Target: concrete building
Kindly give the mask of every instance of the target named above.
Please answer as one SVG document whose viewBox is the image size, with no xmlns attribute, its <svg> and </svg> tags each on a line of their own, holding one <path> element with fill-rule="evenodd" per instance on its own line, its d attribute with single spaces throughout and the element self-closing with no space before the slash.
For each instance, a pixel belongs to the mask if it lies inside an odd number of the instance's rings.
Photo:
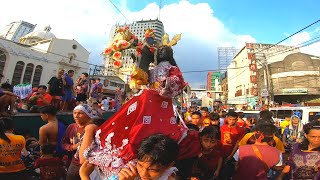
<svg viewBox="0 0 320 180">
<path fill-rule="evenodd" d="M 268 64 L 270 71 L 269 77 L 270 83 L 270 91 L 268 95 L 272 97 L 271 99 L 275 102 L 281 104 L 289 103 L 293 104 L 297 104 L 301 103 L 305 104 L 320 103 L 320 57 L 302 53 L 295 53 L 285 56 L 282 61 L 272 63 Z M 259 81 L 264 81 L 263 69 L 259 69 Z"/>
<path fill-rule="evenodd" d="M 163 24 L 160 20 L 156 19 L 157 20 L 145 20 L 133 22 L 132 24 L 123 24 L 121 25 L 117 24 L 112 27 L 110 33 L 109 40 L 112 41 L 112 40 L 115 36 L 117 32 L 115 31 L 119 28 L 122 28 L 126 26 L 128 26 L 131 32 L 141 41 L 143 41 L 144 37 L 145 30 L 150 28 L 154 30 L 155 34 L 155 39 L 157 42 L 161 42 L 162 37 L 164 34 L 164 28 Z M 135 49 L 128 49 L 123 51 L 123 55 L 124 54 L 121 58 L 123 65 L 119 70 L 116 70 L 113 65 L 113 60 L 107 56 L 104 60 L 104 65 L 106 69 L 105 75 L 110 76 L 119 76 L 124 82 L 128 83 L 132 70 L 133 62 L 132 58 L 130 56 L 132 53 L 135 54 Z"/>
<path fill-rule="evenodd" d="M 218 90 L 217 88 L 218 86 L 221 82 L 221 77 L 222 73 L 218 71 L 214 72 L 208 72 L 207 77 L 207 90 L 212 91 Z"/>
<path fill-rule="evenodd" d="M 71 70 L 75 71 L 74 79 L 78 78 L 82 73 L 88 71 L 88 64 L 89 52 L 80 44 L 76 40 L 60 39 L 56 38 L 50 31 L 51 28 L 47 27 L 43 30 L 32 32 L 21 38 L 21 43 L 17 43 L 13 41 L 1 38 L 0 39 L 0 73 L 4 75 L 0 83 L 2 83 L 8 80 L 13 86 L 22 83 L 30 83 L 34 86 L 42 85 L 46 85 L 51 77 L 56 75 L 58 70 L 63 69 L 66 71 Z"/>
<path fill-rule="evenodd" d="M 30 23 L 23 21 L 15 21 L 17 22 L 12 22 L 9 24 L 5 26 L 0 35 L 0 37 L 2 37 L 9 40 L 16 42 L 19 42 L 19 39 L 29 33 L 33 31 L 36 25 L 34 25 Z"/>
<path fill-rule="evenodd" d="M 228 102 L 228 79 L 227 72 L 223 73 L 225 74 L 222 74 L 221 80 L 222 79 L 220 84 L 222 93 L 221 94 L 221 101 L 223 104 L 227 104 Z"/>
<path fill-rule="evenodd" d="M 258 69 L 265 68 L 267 64 L 278 62 L 283 60 L 287 55 L 299 52 L 301 51 L 299 49 L 291 46 L 273 45 L 269 44 L 247 43 L 238 53 L 233 59 L 232 63 L 228 67 L 227 71 L 228 75 L 228 104 L 239 105 L 239 107 L 246 104 L 252 108 L 255 107 L 258 101 L 258 97 L 261 92 L 259 92 L 259 87 L 263 89 L 268 89 L 270 83 L 266 81 L 258 81 Z"/>
</svg>

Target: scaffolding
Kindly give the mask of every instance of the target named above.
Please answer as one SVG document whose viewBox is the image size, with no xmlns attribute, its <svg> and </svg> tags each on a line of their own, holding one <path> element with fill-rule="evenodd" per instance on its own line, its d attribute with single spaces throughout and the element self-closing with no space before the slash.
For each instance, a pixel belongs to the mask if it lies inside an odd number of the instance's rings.
<svg viewBox="0 0 320 180">
<path fill-rule="evenodd" d="M 227 71 L 227 67 L 231 64 L 232 61 L 234 56 L 236 55 L 239 50 L 234 47 L 218 47 L 218 67 L 220 72 L 223 73 Z"/>
</svg>

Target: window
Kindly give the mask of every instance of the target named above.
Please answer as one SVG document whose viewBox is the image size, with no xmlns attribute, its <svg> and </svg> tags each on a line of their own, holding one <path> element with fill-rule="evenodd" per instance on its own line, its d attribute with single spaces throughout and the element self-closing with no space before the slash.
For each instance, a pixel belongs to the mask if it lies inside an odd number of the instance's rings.
<svg viewBox="0 0 320 180">
<path fill-rule="evenodd" d="M 6 61 L 6 56 L 4 52 L 0 50 L 0 74 L 4 74 L 3 73 Z"/>
<path fill-rule="evenodd" d="M 21 61 L 18 61 L 16 64 L 12 80 L 12 85 L 14 86 L 18 84 L 20 84 L 21 79 L 23 70 L 24 68 L 25 63 Z"/>
<path fill-rule="evenodd" d="M 37 65 L 35 71 L 33 79 L 32 86 L 35 87 L 39 86 L 41 76 L 43 68 L 41 65 Z"/>
<path fill-rule="evenodd" d="M 34 68 L 34 64 L 30 63 L 28 63 L 25 70 L 23 81 L 23 83 L 31 83 L 31 79 L 33 72 Z"/>
</svg>

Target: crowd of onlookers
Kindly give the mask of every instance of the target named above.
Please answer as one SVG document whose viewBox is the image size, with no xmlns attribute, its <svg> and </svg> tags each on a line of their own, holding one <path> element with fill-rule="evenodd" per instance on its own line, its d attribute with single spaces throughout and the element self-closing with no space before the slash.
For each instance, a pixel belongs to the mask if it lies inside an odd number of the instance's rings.
<svg viewBox="0 0 320 180">
<path fill-rule="evenodd" d="M 186 124 L 189 132 L 196 133 L 199 139 L 195 142 L 201 146 L 201 153 L 194 157 L 186 159 L 177 159 L 178 145 L 168 137 L 158 134 L 150 136 L 143 140 L 140 147 L 136 150 L 138 154 L 136 164 L 131 164 L 121 170 L 118 175 L 120 180 L 132 180 L 136 177 L 151 179 L 157 179 L 172 170 L 164 179 L 190 179 L 195 180 L 228 179 L 245 179 L 249 180 L 270 179 L 320 179 L 320 116 L 316 116 L 315 120 L 311 120 L 306 124 L 302 124 L 300 117 L 295 115 L 288 117 L 277 127 L 272 117 L 272 112 L 265 110 L 260 112 L 259 117 L 250 117 L 244 118 L 244 114 L 231 109 L 227 112 L 223 110 L 212 112 L 206 107 L 188 107 L 181 115 L 182 119 L 180 125 Z M 32 170 L 38 172 L 41 179 L 65 179 L 69 180 L 78 179 L 100 179 L 89 174 L 93 171 L 93 166 L 85 160 L 84 152 L 94 140 L 95 130 L 104 122 L 103 111 L 121 108 L 121 93 L 117 94 L 113 101 L 108 97 L 103 96 L 101 83 L 99 78 L 90 81 L 87 73 L 83 73 L 74 83 L 72 69 L 66 73 L 61 69 L 56 76 L 51 78 L 47 86 L 41 85 L 33 90 L 17 109 L 23 112 L 39 112 L 41 117 L 46 123 L 39 130 L 39 140 L 29 136 L 26 132 L 23 136 L 14 134 L 14 125 L 12 119 L 6 117 L 0 118 L 0 179 L 26 179 L 30 178 L 23 159 L 37 153 L 33 163 Z M 67 126 L 63 121 L 57 119 L 56 114 L 60 111 L 73 111 L 74 123 Z M 1 87 L 0 96 L 0 102 L 7 102 L 11 107 L 17 96 Z M 5 106 L 0 103 L 1 108 Z"/>
<path fill-rule="evenodd" d="M 203 107 L 198 110 L 190 108 L 183 115 L 183 119 L 190 131 L 198 132 L 199 142 L 201 146 L 201 153 L 197 156 L 189 159 L 177 160 L 174 152 L 177 151 L 176 142 L 171 142 L 169 138 L 162 135 L 151 136 L 145 139 L 138 150 L 143 154 L 165 159 L 154 159 L 147 165 L 143 156 L 138 156 L 137 165 L 130 165 L 128 169 L 123 169 L 119 174 L 120 179 L 135 179 L 131 177 L 141 176 L 145 170 L 140 168 L 150 169 L 147 167 L 162 168 L 170 168 L 174 166 L 179 170 L 167 179 L 191 179 L 195 180 L 228 179 L 319 179 L 320 155 L 320 117 L 310 123 L 303 125 L 299 117 L 294 115 L 282 123 L 280 127 L 274 126 L 271 111 L 261 111 L 259 119 L 250 118 L 244 119 L 243 114 L 232 111 L 219 113 L 209 112 L 207 107 Z M 39 108 L 41 118 L 47 123 L 39 129 L 39 139 L 27 146 L 40 147 L 40 157 L 34 162 L 34 168 L 39 168 L 41 179 L 59 179 L 58 177 L 69 179 L 95 179 L 89 176 L 94 167 L 85 160 L 83 153 L 93 140 L 95 129 L 105 121 L 92 112 L 97 103 L 93 103 L 93 107 L 86 104 L 80 104 L 74 108 L 73 115 L 75 123 L 71 124 L 66 128 L 65 124 L 57 119 L 56 114 L 59 110 L 51 104 Z M 27 156 L 30 152 L 26 151 L 26 139 L 33 139 L 30 137 L 13 134 L 14 126 L 11 119 L 3 117 L 0 121 L 0 179 L 10 179 L 26 177 L 25 167 L 20 156 Z M 148 145 L 160 141 L 169 143 L 161 145 L 162 151 L 149 150 L 145 152 Z M 148 177 L 159 177 L 164 171 L 149 172 Z"/>
<path fill-rule="evenodd" d="M 8 116 L 14 114 L 14 111 L 23 113 L 34 112 L 39 112 L 39 108 L 40 108 L 46 105 L 52 105 L 57 108 L 59 112 L 71 112 L 75 106 L 81 103 L 89 104 L 95 106 L 97 102 L 100 109 L 104 111 L 113 110 L 118 110 L 123 102 L 122 99 L 123 94 L 119 87 L 116 94 L 111 97 L 103 94 L 103 84 L 101 83 L 99 78 L 91 79 L 88 78 L 88 73 L 83 73 L 75 82 L 73 81 L 74 71 L 70 69 L 66 74 L 64 70 L 59 70 L 56 76 L 52 77 L 49 81 L 47 85 L 40 85 L 37 87 L 33 87 L 31 93 L 27 94 L 25 98 L 22 99 L 17 95 L 11 92 L 12 88 L 9 83 L 4 83 L 0 89 L 0 116 Z"/>
</svg>

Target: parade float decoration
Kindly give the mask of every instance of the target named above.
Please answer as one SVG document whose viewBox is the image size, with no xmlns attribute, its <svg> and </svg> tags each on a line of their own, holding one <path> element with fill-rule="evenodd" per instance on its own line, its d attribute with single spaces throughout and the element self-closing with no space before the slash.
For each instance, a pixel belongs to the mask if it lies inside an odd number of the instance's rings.
<svg viewBox="0 0 320 180">
<path fill-rule="evenodd" d="M 121 59 L 123 55 L 123 50 L 127 49 L 133 46 L 135 46 L 135 44 L 138 40 L 130 31 L 128 26 L 126 26 L 122 28 L 119 28 L 115 31 L 117 32 L 111 43 L 104 49 L 103 54 L 104 55 L 111 58 L 113 61 L 113 63 L 114 67 L 118 69 L 121 68 L 123 63 Z"/>
<path fill-rule="evenodd" d="M 172 98 L 176 96 L 180 95 L 185 84 L 181 72 L 176 63 L 173 57 L 173 51 L 171 46 L 175 45 L 180 39 L 182 35 L 177 35 L 170 41 L 167 34 L 164 35 L 162 43 L 156 44 L 154 38 L 154 32 L 150 29 L 145 32 L 145 39 L 136 46 L 137 52 L 135 56 L 136 62 L 134 66 L 130 84 L 133 87 L 138 87 L 145 86 L 117 112 L 99 127 L 96 132 L 94 141 L 90 147 L 85 151 L 84 156 L 88 159 L 91 164 L 94 164 L 102 179 L 117 179 L 118 172 L 129 163 L 135 161 L 137 149 L 143 139 L 153 134 L 161 133 L 175 140 L 179 145 L 179 159 L 197 156 L 200 152 L 200 144 L 198 135 L 196 131 L 189 131 L 185 125 L 179 125 L 174 113 Z M 148 69 L 151 63 L 158 64 L 151 69 Z M 113 54 L 118 51 L 112 50 Z"/>
</svg>

